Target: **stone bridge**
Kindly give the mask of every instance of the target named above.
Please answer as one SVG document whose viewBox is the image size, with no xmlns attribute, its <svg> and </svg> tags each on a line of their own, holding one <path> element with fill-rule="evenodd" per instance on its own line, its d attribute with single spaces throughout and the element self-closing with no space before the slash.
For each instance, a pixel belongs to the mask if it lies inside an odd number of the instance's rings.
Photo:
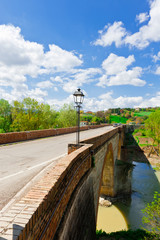
<svg viewBox="0 0 160 240">
<path fill-rule="evenodd" d="M 17 239 L 18 240 L 30 239 L 38 240 L 51 239 L 56 240 L 60 239 L 69 240 L 91 240 L 95 239 L 96 233 L 96 226 L 99 197 L 101 194 L 113 197 L 123 190 L 124 193 L 128 191 L 128 186 L 125 186 L 125 181 L 121 184 L 118 178 L 117 162 L 121 159 L 121 150 L 123 146 L 124 138 L 124 134 L 126 130 L 126 126 L 122 126 L 113 129 L 103 135 L 88 139 L 81 143 L 79 148 L 74 144 L 69 144 L 68 149 L 68 155 L 60 159 L 58 163 L 51 169 L 47 173 L 19 202 L 17 206 L 25 206 L 25 213 L 29 208 L 31 217 L 25 223 L 25 225 Z"/>
</svg>

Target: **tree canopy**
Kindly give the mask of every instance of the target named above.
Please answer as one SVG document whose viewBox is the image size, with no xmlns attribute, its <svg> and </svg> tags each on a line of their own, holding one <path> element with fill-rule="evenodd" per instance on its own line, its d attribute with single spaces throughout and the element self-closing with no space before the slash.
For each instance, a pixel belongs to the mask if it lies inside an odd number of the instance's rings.
<svg viewBox="0 0 160 240">
<path fill-rule="evenodd" d="M 145 126 L 147 130 L 148 134 L 153 140 L 153 144 L 156 143 L 158 144 L 158 148 L 159 150 L 160 136 L 160 110 L 156 110 L 156 111 L 150 114 L 148 118 L 145 122 Z"/>
<path fill-rule="evenodd" d="M 43 129 L 47 129 L 61 127 L 66 127 L 75 126 L 76 124 L 76 111 L 75 111 L 73 106 L 65 104 L 59 111 L 56 111 L 53 107 L 48 104 L 40 103 L 34 99 L 29 98 L 25 98 L 21 102 L 16 100 L 11 104 L 7 101 L 3 99 L 0 100 L 0 133 L 6 132 L 17 131 L 25 131 Z"/>
</svg>

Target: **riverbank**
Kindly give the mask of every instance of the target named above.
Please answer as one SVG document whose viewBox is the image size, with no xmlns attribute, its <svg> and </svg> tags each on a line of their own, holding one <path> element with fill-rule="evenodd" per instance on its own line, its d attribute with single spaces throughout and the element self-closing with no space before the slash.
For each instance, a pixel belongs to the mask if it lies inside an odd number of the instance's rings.
<svg viewBox="0 0 160 240">
<path fill-rule="evenodd" d="M 158 239 L 156 235 L 154 238 L 154 236 L 147 232 L 141 229 L 139 229 L 137 230 L 120 231 L 117 232 L 108 234 L 102 231 L 97 231 L 96 234 L 96 240 L 156 240 L 160 239 L 159 237 Z"/>
<path fill-rule="evenodd" d="M 109 207 L 104 207 L 100 206 L 98 214 L 97 229 L 99 230 L 101 229 L 107 233 L 107 234 L 130 228 L 134 230 L 142 227 L 142 220 L 143 214 L 141 210 L 145 208 L 147 203 L 152 201 L 153 199 L 154 192 L 160 190 L 160 157 L 156 153 L 152 153 L 148 158 L 148 153 L 150 149 L 146 146 L 139 146 L 132 135 L 128 134 L 128 136 L 126 140 L 126 144 L 124 150 L 124 155 L 129 163 L 134 164 L 132 175 L 132 193 L 129 199 L 120 200 L 120 199 Z M 102 240 L 114 240 L 119 239 L 123 240 L 138 239 L 146 239 L 144 238 L 128 238 L 122 237 L 118 238 L 119 235 L 112 236 L 109 235 L 105 236 L 100 236 L 102 237 L 97 239 Z M 133 237 L 135 235 L 133 232 Z"/>
</svg>

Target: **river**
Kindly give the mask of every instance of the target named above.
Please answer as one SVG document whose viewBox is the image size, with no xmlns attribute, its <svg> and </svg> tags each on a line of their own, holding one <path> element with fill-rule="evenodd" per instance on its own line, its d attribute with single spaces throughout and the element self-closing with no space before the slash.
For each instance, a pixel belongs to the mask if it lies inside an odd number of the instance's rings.
<svg viewBox="0 0 160 240">
<path fill-rule="evenodd" d="M 142 227 L 142 218 L 143 214 L 141 210 L 144 209 L 147 203 L 152 201 L 155 190 L 156 191 L 160 192 L 160 171 L 155 172 L 151 166 L 152 165 L 146 164 L 148 163 L 132 162 L 135 166 L 133 169 L 131 181 L 132 185 L 132 191 L 131 198 L 124 201 L 126 202 L 120 202 L 114 203 L 111 207 L 107 207 L 99 206 L 98 212 L 97 227 L 98 230 L 102 229 L 103 231 L 110 232 L 118 231 L 123 229 L 127 230 L 128 228 L 135 229 Z"/>
</svg>

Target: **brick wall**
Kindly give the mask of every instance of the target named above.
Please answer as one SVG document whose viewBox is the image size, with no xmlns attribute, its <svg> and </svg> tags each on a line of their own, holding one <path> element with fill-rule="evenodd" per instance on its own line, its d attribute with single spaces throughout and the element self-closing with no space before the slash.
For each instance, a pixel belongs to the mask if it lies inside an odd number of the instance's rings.
<svg viewBox="0 0 160 240">
<path fill-rule="evenodd" d="M 69 128 L 62 128 L 54 129 L 38 130 L 30 131 L 20 132 L 2 133 L 0 135 L 0 144 L 4 144 L 9 143 L 23 141 L 35 139 L 40 138 L 49 137 L 63 134 L 72 133 L 77 131 L 77 127 L 71 127 Z M 108 124 L 105 124 L 101 125 L 93 125 L 81 127 L 81 131 L 87 130 L 89 129 L 93 129 L 105 126 L 108 126 Z"/>
<path fill-rule="evenodd" d="M 32 216 L 28 221 L 23 230 L 17 239 L 19 240 L 32 239 L 37 240 L 52 239 L 56 240 L 61 239 L 68 240 L 66 239 L 75 240 L 94 240 L 95 238 L 96 221 L 98 204 L 104 161 L 107 151 L 109 145 L 112 144 L 114 155 L 114 160 L 115 162 L 118 151 L 119 129 L 117 128 L 100 136 L 88 139 L 84 142 L 82 147 L 76 150 L 60 160 L 32 189 L 21 199 L 21 203 L 26 205 L 31 208 L 32 205 L 37 204 L 37 210 L 32 212 Z M 92 158 L 93 154 L 95 158 L 95 168 L 92 164 Z"/>
<path fill-rule="evenodd" d="M 94 155 L 95 159 L 95 167 L 91 168 L 82 178 L 72 195 L 68 205 L 64 216 L 62 219 L 58 229 L 55 236 L 54 235 L 54 240 L 64 239 L 65 240 L 69 239 L 72 240 L 94 240 L 96 237 L 96 226 L 97 214 L 99 199 L 100 190 L 104 161 L 106 153 L 110 144 L 116 145 L 118 135 L 117 130 L 113 137 L 106 142 L 102 144 L 101 137 L 96 142 L 96 147 L 99 143 L 98 150 Z M 116 160 L 116 154 L 115 152 L 114 160 Z M 91 149 L 94 150 L 94 144 Z M 106 138 L 108 134 L 104 134 Z"/>
<path fill-rule="evenodd" d="M 22 202 L 27 202 L 30 206 L 36 202 L 40 203 L 37 209 L 33 214 L 20 235 L 19 234 L 18 240 L 31 239 L 52 239 L 56 232 L 63 215 L 66 209 L 67 205 L 74 190 L 78 184 L 83 175 L 91 168 L 91 164 L 90 151 L 91 145 L 87 145 L 69 155 L 61 159 L 57 165 L 45 176 L 43 178 L 40 182 L 36 184 L 22 200 Z"/>
</svg>

